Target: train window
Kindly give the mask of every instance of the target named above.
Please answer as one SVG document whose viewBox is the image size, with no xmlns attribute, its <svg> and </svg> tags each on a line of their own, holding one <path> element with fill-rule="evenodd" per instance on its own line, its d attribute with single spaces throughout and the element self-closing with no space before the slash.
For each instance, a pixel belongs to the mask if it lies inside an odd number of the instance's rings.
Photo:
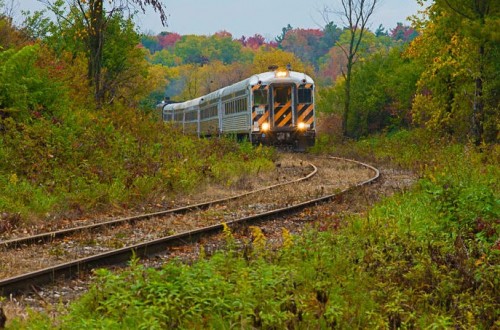
<svg viewBox="0 0 500 330">
<path fill-rule="evenodd" d="M 200 118 L 203 120 L 204 119 L 213 118 L 211 117 L 216 117 L 218 113 L 217 105 L 215 105 L 201 110 Z"/>
<path fill-rule="evenodd" d="M 289 100 L 290 102 L 291 96 L 290 91 L 290 87 L 277 87 L 274 89 L 275 93 L 274 98 L 274 102 L 276 102 L 280 104 L 286 104 Z"/>
<path fill-rule="evenodd" d="M 299 88 L 298 91 L 298 103 L 312 103 L 312 89 L 304 88 Z"/>
<path fill-rule="evenodd" d="M 192 121 L 197 120 L 198 116 L 196 111 L 190 111 L 192 112 L 187 112 L 185 116 L 185 120 L 188 121 Z"/>
<path fill-rule="evenodd" d="M 247 99 L 239 99 L 237 102 L 237 107 L 236 112 L 245 112 L 247 109 Z"/>
<path fill-rule="evenodd" d="M 233 100 L 235 101 L 226 102 L 224 105 L 224 111 L 225 115 L 236 114 L 236 113 L 245 112 L 247 109 L 247 99 L 243 99 Z"/>
<path fill-rule="evenodd" d="M 268 91 L 266 90 L 255 90 L 254 93 L 254 104 L 256 105 L 263 104 L 267 104 L 268 96 Z"/>
</svg>

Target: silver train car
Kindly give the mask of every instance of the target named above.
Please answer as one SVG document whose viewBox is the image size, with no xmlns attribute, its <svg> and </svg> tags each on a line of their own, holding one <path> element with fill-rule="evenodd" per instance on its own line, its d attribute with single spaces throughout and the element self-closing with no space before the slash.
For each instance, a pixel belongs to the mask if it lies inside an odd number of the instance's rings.
<svg viewBox="0 0 500 330">
<path fill-rule="evenodd" d="M 159 103 L 158 108 L 161 112 L 163 121 L 172 122 L 180 128 L 186 134 L 201 136 L 209 136 L 232 135 L 241 139 L 245 138 L 255 144 L 274 145 L 287 145 L 301 149 L 314 145 L 316 135 L 314 93 L 314 80 L 304 73 L 287 70 L 277 70 L 261 73 L 198 98 L 180 103 Z"/>
</svg>

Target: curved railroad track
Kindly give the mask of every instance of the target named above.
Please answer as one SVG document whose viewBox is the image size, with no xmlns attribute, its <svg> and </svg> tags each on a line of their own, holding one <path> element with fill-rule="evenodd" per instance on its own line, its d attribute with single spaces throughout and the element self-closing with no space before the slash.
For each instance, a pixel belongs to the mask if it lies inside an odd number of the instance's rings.
<svg viewBox="0 0 500 330">
<path fill-rule="evenodd" d="M 217 199 L 206 202 L 198 203 L 191 205 L 174 208 L 161 211 L 123 218 L 95 223 L 91 224 L 47 232 L 37 234 L 23 237 L 0 241 L 0 250 L 20 248 L 34 244 L 41 244 L 52 241 L 56 239 L 61 239 L 83 232 L 95 232 L 105 228 L 123 225 L 151 219 L 157 217 L 175 214 L 180 214 L 195 210 L 206 209 L 212 206 L 238 199 L 267 190 L 275 189 L 281 186 L 300 182 L 312 178 L 317 172 L 317 167 L 309 162 L 308 167 L 312 168 L 308 173 L 296 179 L 291 180 L 272 185 L 224 198 Z"/>
<path fill-rule="evenodd" d="M 48 283 L 62 277 L 69 278 L 84 270 L 127 262 L 134 256 L 139 257 L 151 256 L 173 246 L 181 246 L 222 230 L 222 223 L 226 223 L 230 227 L 237 224 L 246 224 L 264 219 L 276 218 L 331 199 L 346 192 L 374 181 L 379 177 L 379 171 L 372 166 L 352 160 L 330 157 L 314 159 L 322 165 L 309 164 L 311 170 L 303 177 L 227 198 L 183 207 L 95 224 L 46 233 L 0 242 L 0 249 L 9 252 L 24 251 L 22 255 L 32 255 L 34 260 L 22 260 L 28 264 L 28 270 L 39 260 L 50 259 L 48 263 L 41 263 L 37 270 L 12 275 L 4 280 L 0 280 L 0 294 L 7 295 L 37 285 Z M 362 173 L 351 182 L 342 181 L 342 172 L 353 171 Z M 123 244 L 117 237 L 126 237 Z M 0 264 L 5 263 L 0 256 Z M 304 182 L 317 180 L 309 184 Z"/>
</svg>

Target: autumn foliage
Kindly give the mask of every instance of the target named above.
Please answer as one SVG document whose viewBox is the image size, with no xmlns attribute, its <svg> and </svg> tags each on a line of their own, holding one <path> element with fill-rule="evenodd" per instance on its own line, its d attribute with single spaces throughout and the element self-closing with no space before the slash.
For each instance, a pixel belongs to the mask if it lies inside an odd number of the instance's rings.
<svg viewBox="0 0 500 330">
<path fill-rule="evenodd" d="M 355 214 L 324 212 L 319 216 L 318 226 L 294 235 L 284 229 L 281 238 L 267 239 L 265 230 L 252 226 L 253 240 L 241 241 L 224 225 L 225 246 L 208 259 L 201 243 L 199 260 L 189 265 L 174 261 L 159 269 L 149 269 L 134 263 L 120 275 L 108 270 L 97 270 L 95 282 L 87 294 L 58 317 L 30 311 L 28 320 L 7 320 L 12 328 L 254 328 L 277 329 L 326 328 L 499 329 L 500 310 L 499 267 L 500 233 L 498 145 L 500 72 L 499 51 L 499 1 L 435 0 L 423 9 L 425 15 L 414 18 L 412 27 L 401 24 L 389 29 L 366 30 L 352 66 L 349 118 L 343 117 L 348 63 L 346 52 L 352 32 L 329 21 L 323 28 L 307 29 L 285 26 L 273 41 L 257 34 L 236 39 L 226 30 L 209 36 L 163 32 L 157 35 L 138 35 L 134 21 L 117 9 L 106 20 L 99 76 L 101 99 L 96 103 L 95 86 L 89 81 L 90 51 L 81 8 L 62 9 L 63 1 L 54 1 L 53 14 L 66 19 L 53 21 L 43 13 L 33 13 L 18 27 L 8 15 L 0 15 L 0 237 L 23 228 L 90 216 L 94 213 L 170 207 L 166 202 L 210 182 L 228 185 L 239 176 L 273 168 L 276 150 L 225 139 L 199 139 L 185 136 L 174 127 L 160 121 L 154 105 L 166 95 L 177 101 L 194 98 L 266 70 L 272 65 L 305 72 L 314 77 L 319 135 L 313 152 L 363 158 L 384 165 L 384 179 L 377 190 L 388 189 L 391 173 L 415 173 L 410 182 L 396 181 L 395 194 L 370 208 L 365 204 L 375 198 L 370 190 L 357 190 L 348 198 L 359 199 Z M 161 3 L 153 0 L 122 1 L 144 5 Z M 78 1 L 84 5 L 103 1 Z"/>
</svg>

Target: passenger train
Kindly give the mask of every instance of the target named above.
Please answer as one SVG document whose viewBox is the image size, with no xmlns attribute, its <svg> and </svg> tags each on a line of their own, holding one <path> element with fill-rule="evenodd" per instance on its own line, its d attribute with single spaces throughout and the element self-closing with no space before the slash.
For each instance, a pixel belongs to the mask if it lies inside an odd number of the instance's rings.
<svg viewBox="0 0 500 330">
<path fill-rule="evenodd" d="M 314 82 L 312 78 L 304 73 L 287 70 L 275 70 L 250 76 L 251 77 L 203 96 L 184 102 L 178 103 L 162 102 L 157 106 L 162 115 L 163 121 L 172 122 L 180 127 L 185 134 L 201 136 L 210 136 L 231 135 L 247 139 L 255 144 L 276 145 L 289 145 L 302 150 L 310 146 L 314 145 L 316 133 L 315 123 Z"/>
</svg>

